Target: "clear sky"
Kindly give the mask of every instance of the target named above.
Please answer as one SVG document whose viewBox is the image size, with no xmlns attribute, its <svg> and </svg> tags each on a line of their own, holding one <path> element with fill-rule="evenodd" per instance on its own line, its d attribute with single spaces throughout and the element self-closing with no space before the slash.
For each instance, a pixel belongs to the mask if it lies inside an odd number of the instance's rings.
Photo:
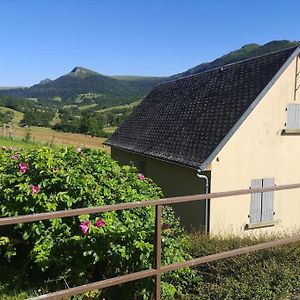
<svg viewBox="0 0 300 300">
<path fill-rule="evenodd" d="M 46 78 L 54 79 L 68 72 L 75 66 L 83 66 L 108 75 L 171 75 L 183 71 L 200 63 L 212 60 L 247 43 L 263 44 L 269 41 L 283 39 L 300 40 L 300 0 L 294 0 L 127 0 L 0 0 L 0 7 L 0 86 L 32 85 Z"/>
</svg>

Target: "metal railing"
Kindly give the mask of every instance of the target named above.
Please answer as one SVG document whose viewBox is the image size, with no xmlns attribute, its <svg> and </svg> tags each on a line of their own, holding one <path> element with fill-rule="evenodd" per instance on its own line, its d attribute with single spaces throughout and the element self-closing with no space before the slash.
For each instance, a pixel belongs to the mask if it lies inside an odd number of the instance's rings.
<svg viewBox="0 0 300 300">
<path fill-rule="evenodd" d="M 161 230 L 162 206 L 203 200 L 207 199 L 220 198 L 272 191 L 295 189 L 300 188 L 300 183 L 295 184 L 283 185 L 272 187 L 247 189 L 205 194 L 177 197 L 154 200 L 118 204 L 95 207 L 75 209 L 60 211 L 10 217 L 0 218 L 0 226 L 39 221 L 57 218 L 69 217 L 81 215 L 138 208 L 150 206 L 155 206 L 156 213 L 155 216 L 155 237 L 154 241 L 155 251 L 154 250 L 155 258 L 153 268 L 146 270 L 112 278 L 91 283 L 39 296 L 31 299 L 39 300 L 41 299 L 54 300 L 84 293 L 94 290 L 110 287 L 124 283 L 130 282 L 145 278 L 151 277 L 155 277 L 155 287 L 154 296 L 156 300 L 160 300 L 161 288 L 161 277 L 163 273 L 187 267 L 190 267 L 240 255 L 247 254 L 261 250 L 284 245 L 295 242 L 300 241 L 300 235 L 289 237 L 267 242 L 210 255 L 181 262 L 162 266 L 161 263 Z"/>
</svg>

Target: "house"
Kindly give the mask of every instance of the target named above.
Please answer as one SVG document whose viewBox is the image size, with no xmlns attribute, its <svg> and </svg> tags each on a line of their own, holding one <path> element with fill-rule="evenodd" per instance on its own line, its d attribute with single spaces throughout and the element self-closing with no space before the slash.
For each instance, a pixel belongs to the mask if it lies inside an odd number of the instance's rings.
<svg viewBox="0 0 300 300">
<path fill-rule="evenodd" d="M 205 193 L 205 177 L 209 182 L 209 192 L 215 192 L 296 183 L 300 182 L 300 71 L 299 46 L 231 64 L 195 75 L 162 84 L 154 88 L 130 116 L 107 141 L 112 150 L 112 156 L 122 164 L 134 164 L 142 172 L 161 186 L 166 197 Z M 300 189 L 288 190 L 216 199 L 175 205 L 174 209 L 185 228 L 206 226 L 211 234 L 228 233 L 245 233 L 270 232 L 300 228 Z"/>
</svg>

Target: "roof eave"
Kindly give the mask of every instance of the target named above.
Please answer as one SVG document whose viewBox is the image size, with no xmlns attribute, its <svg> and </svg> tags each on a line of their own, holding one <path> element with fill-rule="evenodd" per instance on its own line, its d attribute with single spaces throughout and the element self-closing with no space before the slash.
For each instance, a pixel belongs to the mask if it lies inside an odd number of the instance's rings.
<svg viewBox="0 0 300 300">
<path fill-rule="evenodd" d="M 175 160 L 170 160 L 162 158 L 152 155 L 147 154 L 132 150 L 119 146 L 114 145 L 108 142 L 105 142 L 105 145 L 109 146 L 109 147 L 124 151 L 138 155 L 149 158 L 154 159 L 167 163 L 175 165 L 182 167 L 188 168 L 194 170 L 198 170 L 198 167 L 189 165 L 179 162 L 173 161 Z"/>
<path fill-rule="evenodd" d="M 198 170 L 203 171 L 207 168 L 225 145 L 245 120 L 255 108 L 257 105 L 263 98 L 283 73 L 290 64 L 300 53 L 300 48 L 299 45 L 278 71 L 271 80 L 256 98 L 244 113 L 227 134 L 215 149 L 203 163 L 199 166 Z"/>
</svg>

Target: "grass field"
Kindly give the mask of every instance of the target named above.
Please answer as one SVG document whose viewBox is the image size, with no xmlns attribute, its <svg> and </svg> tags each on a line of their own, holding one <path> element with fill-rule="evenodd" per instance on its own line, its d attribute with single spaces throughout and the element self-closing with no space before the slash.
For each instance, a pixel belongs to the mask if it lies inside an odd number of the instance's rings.
<svg viewBox="0 0 300 300">
<path fill-rule="evenodd" d="M 5 107 L 0 107 L 0 112 L 6 112 L 8 111 L 13 113 L 14 115 L 12 122 L 13 127 L 14 126 L 18 126 L 20 121 L 23 119 L 24 114 L 15 110 Z"/>
<path fill-rule="evenodd" d="M 106 112 L 117 109 L 131 108 L 135 108 L 137 105 L 141 103 L 141 100 L 137 100 L 139 101 L 135 101 L 129 104 L 114 106 L 107 108 L 96 111 L 98 112 Z"/>
<path fill-rule="evenodd" d="M 26 136 L 30 137 L 30 141 L 34 144 L 45 145 L 70 145 L 90 148 L 107 150 L 105 151 L 110 152 L 110 148 L 103 145 L 106 138 L 94 137 L 88 135 L 71 133 L 67 133 L 55 131 L 50 128 L 42 127 L 37 127 L 33 126 L 29 128 L 27 127 L 20 127 L 19 124 L 22 119 L 24 114 L 20 112 L 4 107 L 0 107 L 0 112 L 4 112 L 9 111 L 13 113 L 14 117 L 11 123 L 11 128 L 0 127 L 0 138 L 5 137 L 10 138 L 5 140 L 8 143 L 15 139 L 15 142 L 20 141 L 21 144 L 23 140 Z M 60 120 L 57 112 L 51 124 L 52 125 L 56 124 Z M 105 131 L 111 134 L 116 128 L 114 127 L 108 127 Z M 8 146 L 13 146 L 12 144 Z"/>
<path fill-rule="evenodd" d="M 92 108 L 97 106 L 97 104 L 95 103 L 93 104 L 91 104 L 79 106 L 78 107 L 79 110 L 84 110 Z"/>
<path fill-rule="evenodd" d="M 113 133 L 117 128 L 118 127 L 112 126 L 110 127 L 104 127 L 103 130 L 104 132 L 109 133 Z"/>
<path fill-rule="evenodd" d="M 93 137 L 86 135 L 82 134 L 78 134 L 59 132 L 53 130 L 49 128 L 39 127 L 34 127 L 26 128 L 16 127 L 11 129 L 4 128 L 0 128 L 0 137 L 4 137 L 8 138 L 4 141 L 10 141 L 14 143 L 15 146 L 18 141 L 23 142 L 21 141 L 27 136 L 29 137 L 31 142 L 38 144 L 55 145 L 69 145 L 78 146 L 84 148 L 84 147 L 96 149 L 101 149 L 110 152 L 110 148 L 103 145 L 105 138 Z"/>
<path fill-rule="evenodd" d="M 0 147 L 5 146 L 8 148 L 11 147 L 17 147 L 18 149 L 22 148 L 23 149 L 28 149 L 36 147 L 46 145 L 44 144 L 31 141 L 25 142 L 24 140 L 18 139 L 14 139 L 7 137 L 0 136 Z"/>
</svg>

